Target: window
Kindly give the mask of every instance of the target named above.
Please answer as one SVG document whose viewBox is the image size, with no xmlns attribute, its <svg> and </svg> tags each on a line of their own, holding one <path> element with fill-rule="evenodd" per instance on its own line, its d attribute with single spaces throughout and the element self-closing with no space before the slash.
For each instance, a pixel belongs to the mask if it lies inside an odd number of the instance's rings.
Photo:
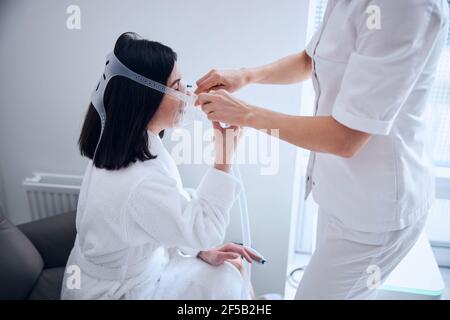
<svg viewBox="0 0 450 320">
<path fill-rule="evenodd" d="M 433 144 L 433 157 L 435 165 L 436 181 L 436 200 L 429 217 L 426 228 L 427 234 L 434 249 L 437 254 L 438 262 L 442 265 L 450 265 L 450 34 L 446 45 L 440 59 L 435 82 L 429 101 L 433 126 L 432 138 Z"/>
<path fill-rule="evenodd" d="M 432 146 L 436 177 L 436 201 L 430 213 L 426 228 L 427 234 L 434 249 L 439 263 L 443 265 L 450 265 L 450 35 L 446 46 L 441 56 L 434 86 L 429 100 L 432 122 Z M 314 247 L 314 232 L 310 231 L 315 229 L 315 213 L 318 207 L 310 199 L 299 208 L 298 228 L 296 246 L 296 252 L 311 253 Z M 309 39 L 320 25 L 326 8 L 327 0 L 311 0 L 309 28 Z M 312 114 L 312 103 L 314 94 L 310 83 L 305 83 L 304 88 L 304 96 L 301 104 L 306 107 L 302 110 L 302 114 Z M 302 152 L 301 157 L 306 158 L 307 154 Z"/>
</svg>

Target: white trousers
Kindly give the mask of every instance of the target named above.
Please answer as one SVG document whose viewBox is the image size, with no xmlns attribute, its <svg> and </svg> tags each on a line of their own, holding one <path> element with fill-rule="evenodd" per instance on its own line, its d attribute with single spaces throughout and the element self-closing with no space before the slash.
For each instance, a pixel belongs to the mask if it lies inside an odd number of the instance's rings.
<svg viewBox="0 0 450 320">
<path fill-rule="evenodd" d="M 381 233 L 362 232 L 347 228 L 336 218 L 319 209 L 318 220 L 316 249 L 305 271 L 296 293 L 295 299 L 376 299 L 376 286 L 381 284 L 401 261 L 417 241 L 424 227 L 427 216 L 423 217 L 414 224 L 403 229 Z"/>
</svg>

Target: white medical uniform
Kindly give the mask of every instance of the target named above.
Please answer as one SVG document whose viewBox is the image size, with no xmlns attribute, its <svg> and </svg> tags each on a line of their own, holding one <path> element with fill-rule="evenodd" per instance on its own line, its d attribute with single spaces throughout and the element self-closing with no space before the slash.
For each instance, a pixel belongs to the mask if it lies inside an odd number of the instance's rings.
<svg viewBox="0 0 450 320">
<path fill-rule="evenodd" d="M 313 83 L 316 93 L 316 116 L 330 116 L 347 127 L 371 134 L 371 139 L 358 154 L 350 159 L 323 153 L 311 153 L 307 176 L 307 196 L 312 189 L 314 199 L 319 205 L 319 229 L 334 230 L 324 233 L 297 293 L 297 298 L 370 298 L 367 286 L 358 287 L 369 275 L 365 268 L 374 263 L 380 267 L 383 280 L 414 244 L 434 199 L 434 181 L 431 156 L 428 143 L 427 100 L 432 85 L 440 54 L 447 40 L 448 28 L 448 0 L 330 0 L 321 26 L 307 47 L 306 52 L 313 60 Z"/>
<path fill-rule="evenodd" d="M 241 298 L 242 278 L 238 270 L 228 263 L 215 268 L 196 258 L 182 258 L 177 252 L 179 247 L 186 253 L 196 253 L 200 250 L 209 249 L 222 243 L 229 220 L 229 211 L 240 190 L 240 184 L 233 176 L 215 169 L 210 169 L 203 178 L 194 195 L 184 191 L 176 165 L 157 135 L 148 132 L 150 152 L 158 158 L 143 162 L 139 161 L 124 169 L 113 171 L 95 168 L 90 161 L 84 177 L 78 204 L 76 222 L 77 234 L 75 244 L 68 261 L 67 267 L 62 289 L 62 299 L 141 299 L 164 298 L 226 299 Z M 77 289 L 76 268 L 81 271 L 80 288 Z"/>
</svg>

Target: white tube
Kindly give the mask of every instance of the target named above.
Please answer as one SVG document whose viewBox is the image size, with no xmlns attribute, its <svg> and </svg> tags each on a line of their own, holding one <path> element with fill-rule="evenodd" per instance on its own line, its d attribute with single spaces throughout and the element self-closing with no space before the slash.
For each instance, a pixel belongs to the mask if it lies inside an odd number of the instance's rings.
<svg viewBox="0 0 450 320">
<path fill-rule="evenodd" d="M 240 194 L 238 198 L 238 202 L 240 214 L 243 246 L 251 248 L 251 236 L 250 221 L 248 211 L 248 206 L 245 188 L 240 171 L 238 164 L 235 164 L 233 168 L 233 172 L 235 176 L 239 180 L 242 189 Z M 250 288 L 251 282 L 251 264 L 247 260 L 243 259 L 243 265 L 245 270 L 244 281 L 242 292 L 243 299 L 249 297 L 248 289 Z"/>
<path fill-rule="evenodd" d="M 251 235 L 250 222 L 248 210 L 248 204 L 246 194 L 245 186 L 244 185 L 239 167 L 236 163 L 234 166 L 235 176 L 240 182 L 242 190 L 238 199 L 239 204 L 240 208 L 242 205 L 242 210 L 240 210 L 241 218 L 242 235 L 243 239 L 243 245 L 252 248 L 251 241 Z"/>
</svg>

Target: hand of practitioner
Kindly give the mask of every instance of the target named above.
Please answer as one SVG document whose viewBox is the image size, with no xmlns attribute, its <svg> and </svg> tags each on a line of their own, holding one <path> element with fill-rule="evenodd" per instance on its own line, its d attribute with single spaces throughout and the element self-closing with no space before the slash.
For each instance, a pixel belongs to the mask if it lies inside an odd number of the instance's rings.
<svg viewBox="0 0 450 320">
<path fill-rule="evenodd" d="M 207 92 L 211 90 L 216 90 L 223 89 L 229 92 L 234 92 L 238 90 L 249 83 L 246 74 L 245 69 L 235 70 L 230 70 L 220 71 L 214 69 L 210 71 L 196 82 L 197 86 L 195 93 L 196 95 Z"/>
<path fill-rule="evenodd" d="M 195 105 L 200 105 L 202 109 L 206 114 L 209 120 L 215 121 L 237 126 L 247 126 L 251 117 L 256 109 L 256 108 L 233 96 L 225 90 L 222 89 L 217 91 L 212 90 L 208 93 L 203 93 L 199 95 Z"/>
</svg>

